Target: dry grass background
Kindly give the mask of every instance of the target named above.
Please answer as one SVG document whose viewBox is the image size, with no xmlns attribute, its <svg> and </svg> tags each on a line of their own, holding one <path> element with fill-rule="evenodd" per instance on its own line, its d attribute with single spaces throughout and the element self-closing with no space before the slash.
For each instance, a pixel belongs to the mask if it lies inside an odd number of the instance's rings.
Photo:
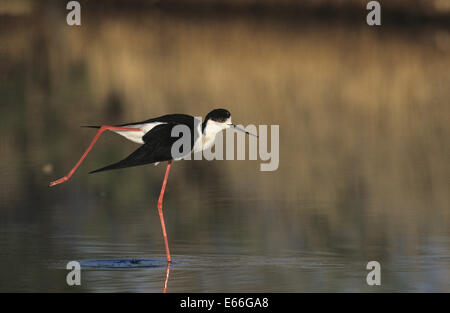
<svg viewBox="0 0 450 313">
<path fill-rule="evenodd" d="M 263 226 L 289 230 L 266 238 L 269 245 L 276 246 L 280 239 L 288 241 L 303 240 L 307 246 L 328 245 L 331 237 L 348 239 L 360 246 L 375 239 L 388 243 L 386 249 L 413 250 L 424 234 L 437 235 L 448 234 L 450 198 L 449 192 L 450 162 L 449 131 L 450 35 L 447 28 L 383 28 L 356 27 L 336 22 L 299 22 L 237 16 L 184 16 L 163 11 L 88 13 L 83 15 L 82 28 L 64 26 L 64 10 L 45 10 L 3 21 L 4 30 L 0 32 L 2 47 L 2 131 L 0 163 L 4 164 L 0 181 L 2 204 L 13 207 L 26 193 L 39 188 L 68 169 L 88 142 L 90 134 L 79 130 L 78 125 L 134 121 L 170 112 L 185 112 L 203 116 L 213 107 L 226 107 L 233 113 L 235 122 L 280 125 L 280 168 L 274 173 L 260 173 L 258 162 L 221 162 L 192 166 L 177 163 L 172 188 L 181 193 L 195 194 L 200 186 L 190 181 L 205 171 L 221 177 L 223 184 L 236 189 L 229 192 L 258 202 L 265 220 L 247 230 L 259 236 Z M 89 168 L 115 161 L 133 149 L 132 144 L 111 148 L 104 147 L 121 139 L 105 138 Z M 134 191 L 131 185 L 109 182 L 108 190 L 117 203 L 126 203 L 132 195 L 145 198 L 148 194 Z M 156 170 L 133 171 L 135 183 L 151 181 L 157 187 L 162 169 Z M 101 189 L 108 179 L 84 175 L 87 166 L 79 171 L 77 180 L 96 190 Z M 416 7 L 426 6 L 428 11 L 448 12 L 447 1 L 415 1 Z M 197 212 L 195 201 L 189 209 L 179 211 L 180 218 L 207 218 L 209 212 Z M 326 226 L 310 223 L 315 216 L 321 216 Z M 41 170 L 47 164 L 55 169 L 49 176 Z M 361 222 L 358 229 L 349 227 L 354 218 Z M 31 180 L 24 185 L 24 176 Z"/>
</svg>

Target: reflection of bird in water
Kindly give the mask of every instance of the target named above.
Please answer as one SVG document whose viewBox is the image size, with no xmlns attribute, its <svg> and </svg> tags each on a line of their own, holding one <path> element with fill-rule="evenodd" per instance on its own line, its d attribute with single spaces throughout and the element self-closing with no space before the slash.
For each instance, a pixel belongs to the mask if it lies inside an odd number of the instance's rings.
<svg viewBox="0 0 450 313">
<path fill-rule="evenodd" d="M 165 279 L 163 289 L 163 293 L 166 293 L 167 289 L 167 287 L 170 271 L 170 262 L 168 262 L 166 268 Z"/>
<path fill-rule="evenodd" d="M 213 144 L 216 136 L 219 132 L 227 128 L 233 128 L 251 135 L 255 136 L 231 123 L 231 116 L 230 112 L 224 109 L 216 109 L 208 113 L 203 123 L 192 116 L 183 114 L 170 114 L 140 122 L 123 124 L 115 126 L 87 126 L 99 129 L 96 135 L 89 146 L 80 159 L 67 175 L 57 180 L 50 183 L 51 187 L 69 180 L 75 171 L 87 155 L 99 137 L 104 131 L 109 130 L 119 134 L 132 141 L 141 144 L 139 148 L 123 160 L 91 172 L 92 173 L 153 163 L 168 161 L 164 178 L 157 205 L 161 223 L 168 263 L 170 263 L 171 259 L 165 226 L 162 209 L 163 198 L 172 161 L 179 159 L 193 152 L 198 152 L 208 148 Z M 190 130 L 190 148 L 180 153 L 178 148 L 176 157 L 172 152 L 172 147 L 182 136 L 173 136 L 173 134 L 180 134 L 184 130 Z M 166 279 L 164 287 L 165 292 L 170 269 L 168 264 L 166 271 Z"/>
</svg>

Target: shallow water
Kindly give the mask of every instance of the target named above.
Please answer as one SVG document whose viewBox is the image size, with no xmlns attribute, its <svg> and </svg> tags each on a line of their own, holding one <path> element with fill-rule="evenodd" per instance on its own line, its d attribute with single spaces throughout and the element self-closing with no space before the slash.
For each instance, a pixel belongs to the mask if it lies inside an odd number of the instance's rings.
<svg viewBox="0 0 450 313">
<path fill-rule="evenodd" d="M 3 50 L 0 119 L 0 164 L 0 291 L 135 292 L 163 292 L 167 266 L 156 203 L 165 169 L 163 164 L 88 175 L 89 171 L 119 160 L 138 147 L 113 134 L 104 134 L 70 182 L 48 189 L 49 182 L 64 175 L 78 159 L 94 135 L 91 129 L 79 129 L 79 125 L 136 121 L 172 112 L 204 115 L 214 106 L 229 108 L 236 123 L 280 125 L 280 165 L 275 172 L 261 172 L 259 161 L 182 161 L 173 163 L 164 200 L 164 214 L 173 261 L 167 281 L 167 292 L 351 292 L 450 291 L 450 171 L 448 138 L 450 134 L 449 73 L 448 31 L 437 26 L 411 29 L 385 26 L 376 32 L 333 20 L 302 23 L 291 19 L 242 15 L 184 14 L 147 9 L 86 12 L 82 28 L 60 27 L 66 13 L 44 4 L 7 18 L 0 33 Z M 81 286 L 69 287 L 66 283 L 66 263 L 73 260 L 82 262 Z M 366 285 L 367 263 L 374 260 L 381 264 L 381 286 Z"/>
<path fill-rule="evenodd" d="M 410 251 L 406 251 L 401 247 L 389 249 L 377 240 L 365 246 L 354 245 L 352 238 L 333 241 L 315 248 L 306 243 L 302 236 L 289 228 L 272 228 L 262 224 L 258 206 L 249 207 L 252 200 L 244 201 L 246 208 L 234 209 L 240 206 L 241 198 L 217 197 L 210 199 L 215 210 L 228 210 L 223 214 L 233 216 L 232 220 L 213 216 L 207 223 L 200 224 L 188 219 L 176 221 L 176 211 L 184 209 L 178 206 L 174 189 L 169 187 L 165 207 L 165 213 L 173 261 L 171 265 L 167 285 L 167 292 L 298 292 L 321 291 L 325 292 L 358 291 L 447 291 L 450 258 L 448 237 L 429 237 Z M 142 203 L 142 207 L 125 219 L 114 216 L 124 209 L 116 204 L 101 205 L 83 210 L 83 206 L 75 204 L 67 207 L 57 205 L 49 210 L 41 209 L 33 221 L 12 224 L 1 230 L 0 240 L 3 268 L 9 269 L 2 272 L 2 290 L 14 291 L 162 292 L 167 268 L 157 212 L 153 206 Z M 378 260 L 382 266 L 382 287 L 369 287 L 366 283 L 366 263 L 371 260 Z M 82 286 L 72 287 L 66 286 L 66 264 L 74 259 L 81 263 Z M 266 228 L 262 237 L 252 236 L 251 227 Z M 107 212 L 90 228 L 90 224 L 105 207 Z M 302 217 L 293 215 L 289 222 L 301 224 Z M 266 209 L 266 214 L 273 214 L 278 208 Z M 211 206 L 210 202 L 199 209 L 208 210 Z M 66 201 L 60 197 L 55 203 Z M 359 227 L 350 222 L 349 227 Z M 270 224 L 277 225 L 275 218 Z"/>
</svg>

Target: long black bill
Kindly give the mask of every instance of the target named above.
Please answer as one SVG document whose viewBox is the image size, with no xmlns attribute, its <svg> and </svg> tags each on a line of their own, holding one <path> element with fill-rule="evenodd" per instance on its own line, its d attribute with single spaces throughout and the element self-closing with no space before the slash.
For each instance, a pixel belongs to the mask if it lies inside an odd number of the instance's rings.
<svg viewBox="0 0 450 313">
<path fill-rule="evenodd" d="M 235 129 L 235 130 L 243 132 L 247 134 L 248 135 L 250 135 L 258 138 L 258 136 L 249 132 L 244 129 L 241 128 L 234 124 L 229 124 L 231 128 Z"/>
</svg>

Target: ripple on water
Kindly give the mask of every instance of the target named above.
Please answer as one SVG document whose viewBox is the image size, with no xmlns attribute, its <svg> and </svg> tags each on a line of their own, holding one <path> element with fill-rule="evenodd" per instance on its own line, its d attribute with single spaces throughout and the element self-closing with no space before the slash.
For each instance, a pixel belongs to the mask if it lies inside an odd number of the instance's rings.
<svg viewBox="0 0 450 313">
<path fill-rule="evenodd" d="M 99 259 L 83 260 L 79 260 L 82 269 L 109 269 L 132 268 L 161 268 L 167 266 L 167 261 L 160 259 L 146 259 L 128 258 L 123 259 Z"/>
</svg>

